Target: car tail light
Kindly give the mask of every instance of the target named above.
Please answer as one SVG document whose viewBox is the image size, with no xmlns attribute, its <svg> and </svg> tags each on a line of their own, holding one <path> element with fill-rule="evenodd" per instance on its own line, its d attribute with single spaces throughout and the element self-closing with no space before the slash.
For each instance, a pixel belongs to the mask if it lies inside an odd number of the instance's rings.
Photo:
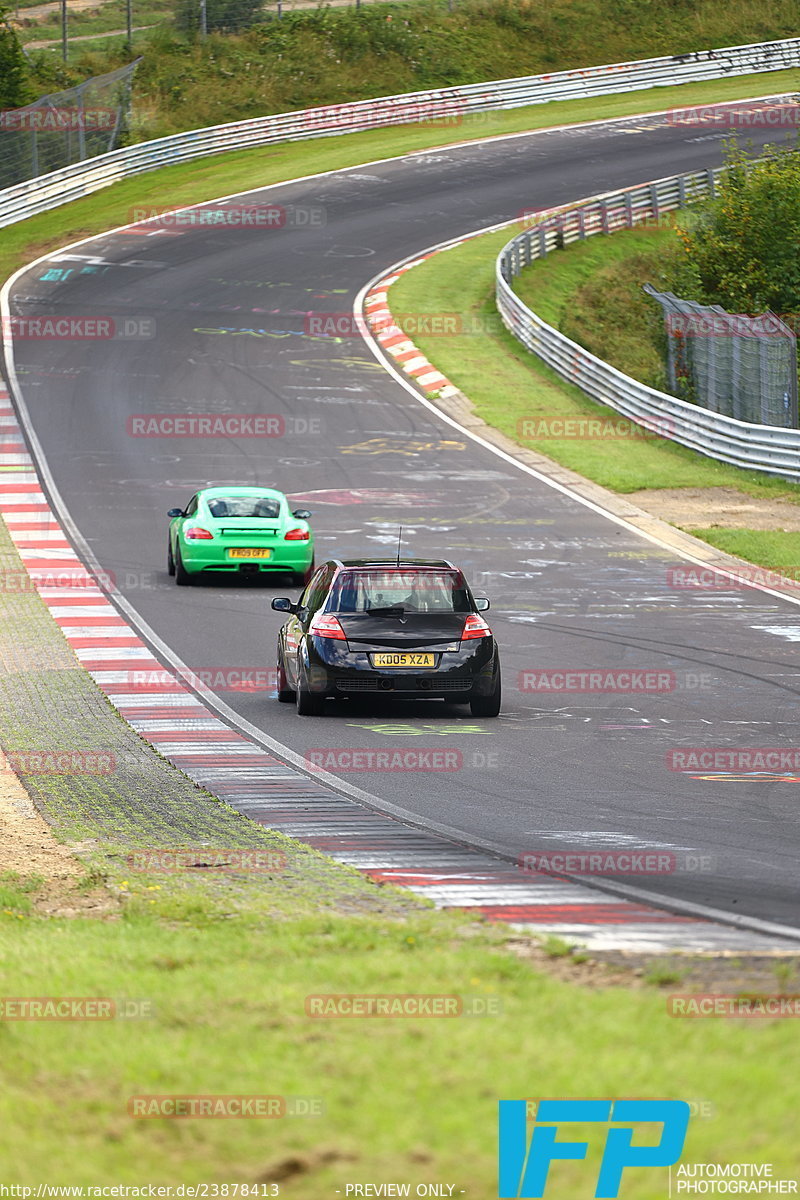
<svg viewBox="0 0 800 1200">
<path fill-rule="evenodd" d="M 214 536 L 213 533 L 201 527 L 189 527 L 184 529 L 184 537 L 188 540 L 213 540 Z"/>
<path fill-rule="evenodd" d="M 490 628 L 484 620 L 477 614 L 469 614 L 466 619 L 463 631 L 461 637 L 462 641 L 492 636 Z"/>
<path fill-rule="evenodd" d="M 297 541 L 304 541 L 309 540 L 310 535 L 308 530 L 297 527 L 289 530 L 284 536 L 284 540 Z"/>
<path fill-rule="evenodd" d="M 335 616 L 329 615 L 319 615 L 313 619 L 308 630 L 312 635 L 323 638 L 339 640 L 347 640 L 346 635 L 339 621 Z"/>
</svg>

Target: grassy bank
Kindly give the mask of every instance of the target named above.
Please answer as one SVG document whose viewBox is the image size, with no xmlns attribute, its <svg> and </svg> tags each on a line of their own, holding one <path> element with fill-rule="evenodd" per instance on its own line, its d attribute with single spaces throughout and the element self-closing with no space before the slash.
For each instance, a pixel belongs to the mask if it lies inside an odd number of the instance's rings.
<svg viewBox="0 0 800 1200">
<path fill-rule="evenodd" d="M 5 995 L 106 997 L 139 1001 L 140 1018 L 75 1023 L 12 1021 L 0 1022 L 2 1161 L 7 1178 L 28 1179 L 36 1162 L 46 1182 L 89 1184 L 204 1181 L 277 1184 L 281 1195 L 317 1200 L 356 1180 L 448 1181 L 478 1200 L 495 1194 L 497 1100 L 531 1095 L 672 1096 L 709 1104 L 714 1116 L 692 1121 L 684 1157 L 690 1160 L 773 1161 L 777 1175 L 798 1169 L 792 1129 L 800 1085 L 782 1069 L 792 1033 L 789 1021 L 669 1020 L 664 991 L 604 985 L 601 970 L 593 986 L 559 980 L 503 950 L 494 931 L 457 916 L 438 915 L 333 866 L 315 871 L 315 889 L 304 888 L 296 870 L 263 880 L 112 876 L 108 886 L 126 897 L 121 915 L 110 919 L 41 918 L 29 909 L 36 883 L 7 881 L 0 923 Z M 131 1096 L 176 1094 L 284 1096 L 310 1099 L 321 1114 L 268 1120 L 136 1120 L 127 1114 Z M 323 1019 L 306 1014 L 306 996 L 331 993 L 457 995 L 491 1001 L 495 1016 Z M 595 1148 L 590 1165 L 556 1168 L 563 1195 L 583 1195 L 584 1172 L 598 1167 Z M 630 1171 L 625 1176 L 625 1197 L 650 1200 L 656 1179 L 652 1172 Z M 737 1100 L 743 1073 L 748 1078 L 748 1107 Z M 680 991 L 680 971 L 668 980 Z"/>
<path fill-rule="evenodd" d="M 432 258 L 402 276 L 390 291 L 390 306 L 401 313 L 455 312 L 477 318 L 477 327 L 491 331 L 479 337 L 467 334 L 443 338 L 415 334 L 415 341 L 435 365 L 474 402 L 479 416 L 513 439 L 544 454 L 616 492 L 625 493 L 646 488 L 732 486 L 756 496 L 783 496 L 800 502 L 800 486 L 719 464 L 666 440 L 637 438 L 629 423 L 621 421 L 621 435 L 590 441 L 571 438 L 525 438 L 523 422 L 531 419 L 595 416 L 609 413 L 545 367 L 504 329 L 499 329 L 494 300 L 494 262 L 497 253 L 513 234 L 513 228 L 480 237 Z M 552 273 L 574 253 L 571 248 L 544 261 L 543 270 Z M 536 264 L 525 284 L 529 300 L 537 303 Z M 561 305 L 557 288 L 550 288 L 550 303 L 556 315 Z M 610 246 L 618 234 L 606 240 L 599 236 L 591 241 Z"/>
<path fill-rule="evenodd" d="M 651 5 L 624 0 L 554 0 L 546 5 L 537 0 L 457 0 L 451 12 L 444 0 L 411 0 L 405 3 L 287 12 L 281 21 L 267 13 L 262 23 L 242 34 L 212 35 L 200 42 L 185 38 L 163 23 L 136 48 L 144 57 L 135 75 L 134 98 L 141 137 L 276 112 L 361 98 L 694 51 L 700 49 L 795 36 L 798 24 L 795 0 L 739 0 L 723 7 L 712 0 L 681 0 L 659 5 L 656 19 Z M 95 49 L 76 45 L 67 71 L 50 51 L 36 55 L 33 84 L 40 93 L 129 61 L 126 49 Z M 145 25 L 160 8 L 154 0 L 133 1 L 133 25 Z M 111 18 L 112 4 L 102 14 L 76 18 L 75 32 L 94 32 Z"/>
<path fill-rule="evenodd" d="M 565 252 L 551 254 L 524 270 L 516 280 L 515 292 L 545 320 L 592 353 L 651 387 L 668 390 L 663 355 L 663 320 L 659 306 L 642 291 L 646 281 L 660 290 L 667 289 L 671 281 L 665 277 L 665 264 L 678 247 L 677 237 L 669 227 L 622 231 L 609 237 L 596 236 L 569 247 Z"/>
</svg>

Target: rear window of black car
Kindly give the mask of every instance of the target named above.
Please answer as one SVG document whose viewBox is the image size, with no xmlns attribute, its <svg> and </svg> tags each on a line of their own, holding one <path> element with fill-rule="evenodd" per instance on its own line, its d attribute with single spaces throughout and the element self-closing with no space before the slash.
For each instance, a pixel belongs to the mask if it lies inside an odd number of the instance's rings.
<svg viewBox="0 0 800 1200">
<path fill-rule="evenodd" d="M 207 499 L 207 506 L 212 516 L 216 518 L 258 518 L 275 519 L 279 517 L 280 511 L 280 502 L 276 499 L 254 495 L 255 496 L 215 496 Z"/>
<path fill-rule="evenodd" d="M 365 613 L 401 607 L 404 612 L 468 613 L 474 610 L 466 583 L 460 572 L 444 570 L 429 570 L 419 571 L 402 567 L 395 569 L 373 568 L 339 572 L 326 607 L 327 611 L 346 613 Z"/>
</svg>

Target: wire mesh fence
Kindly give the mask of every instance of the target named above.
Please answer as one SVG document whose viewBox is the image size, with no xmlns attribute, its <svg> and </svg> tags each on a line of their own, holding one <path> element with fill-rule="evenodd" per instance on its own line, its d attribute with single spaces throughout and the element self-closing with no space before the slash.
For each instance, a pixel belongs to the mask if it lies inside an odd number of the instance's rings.
<svg viewBox="0 0 800 1200">
<path fill-rule="evenodd" d="M 105 153 L 115 148 L 127 127 L 130 113 L 132 76 L 140 59 L 108 74 L 91 78 L 71 89 L 44 96 L 22 108 L 0 111 L 0 188 L 5 188 Z"/>
<path fill-rule="evenodd" d="M 667 367 L 671 393 L 716 412 L 746 422 L 794 429 L 798 427 L 798 394 L 796 337 L 791 327 L 772 312 L 753 317 L 728 313 L 719 306 L 706 306 L 680 298 L 669 292 L 660 293 L 647 283 L 643 290 L 661 305 L 664 314 L 667 349 Z"/>
</svg>

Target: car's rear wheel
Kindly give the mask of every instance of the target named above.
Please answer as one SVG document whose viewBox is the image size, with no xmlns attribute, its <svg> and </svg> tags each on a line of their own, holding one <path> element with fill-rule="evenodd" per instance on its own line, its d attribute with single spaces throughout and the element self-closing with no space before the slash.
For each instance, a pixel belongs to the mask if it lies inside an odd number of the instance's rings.
<svg viewBox="0 0 800 1200">
<path fill-rule="evenodd" d="M 313 693 L 308 689 L 306 676 L 302 667 L 298 667 L 297 689 L 295 698 L 297 713 L 301 716 L 317 716 L 322 714 L 324 703 L 324 696 Z"/>
<path fill-rule="evenodd" d="M 470 709 L 473 717 L 493 718 L 498 716 L 501 705 L 501 675 L 498 667 L 494 688 L 488 696 L 473 696 L 470 701 Z"/>
<path fill-rule="evenodd" d="M 186 586 L 192 584 L 192 577 L 189 572 L 185 569 L 182 558 L 179 545 L 177 545 L 175 559 L 175 576 L 176 584 L 180 586 Z"/>
<path fill-rule="evenodd" d="M 277 664 L 277 698 L 280 703 L 290 703 L 295 701 L 295 691 L 289 687 L 285 668 L 280 651 L 278 649 Z"/>
<path fill-rule="evenodd" d="M 175 563 L 172 548 L 171 538 L 168 538 L 167 568 L 169 576 L 175 576 Z"/>
</svg>

